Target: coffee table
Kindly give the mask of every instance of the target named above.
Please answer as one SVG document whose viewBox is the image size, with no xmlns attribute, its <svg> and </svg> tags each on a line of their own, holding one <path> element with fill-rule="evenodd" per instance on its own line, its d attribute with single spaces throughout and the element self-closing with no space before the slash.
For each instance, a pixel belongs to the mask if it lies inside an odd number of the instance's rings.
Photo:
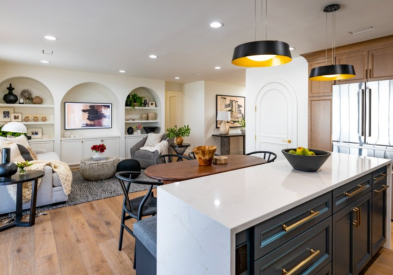
<svg viewBox="0 0 393 275">
<path fill-rule="evenodd" d="M 115 157 L 107 157 L 106 160 L 95 161 L 90 158 L 82 159 L 79 168 L 79 170 L 84 179 L 91 181 L 102 180 L 111 178 L 115 175 L 117 166 L 120 160 Z"/>
<path fill-rule="evenodd" d="M 1 231 L 17 226 L 29 227 L 34 225 L 35 221 L 37 193 L 37 183 L 38 179 L 44 176 L 44 171 L 28 171 L 22 176 L 17 173 L 10 178 L 0 181 L 0 186 L 5 186 L 15 184 L 17 184 L 16 201 L 16 216 L 13 222 L 0 227 L 0 231 Z M 23 196 L 22 198 L 23 190 L 23 183 L 32 181 L 31 205 L 30 209 L 29 220 L 28 222 L 22 222 L 22 214 Z"/>
</svg>

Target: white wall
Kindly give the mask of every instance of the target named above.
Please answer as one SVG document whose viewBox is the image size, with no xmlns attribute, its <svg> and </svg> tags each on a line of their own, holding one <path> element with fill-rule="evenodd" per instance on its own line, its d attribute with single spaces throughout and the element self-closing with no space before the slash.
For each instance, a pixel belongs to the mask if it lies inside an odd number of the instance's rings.
<svg viewBox="0 0 393 275">
<path fill-rule="evenodd" d="M 204 115 L 205 125 L 205 141 L 206 145 L 212 145 L 217 146 L 217 153 L 220 154 L 220 138 L 216 137 L 212 137 L 212 134 L 219 134 L 219 130 L 216 126 L 216 94 L 224 95 L 228 95 L 245 96 L 246 92 L 244 86 L 230 84 L 207 81 L 205 83 L 205 111 Z M 243 148 L 243 142 L 242 137 L 237 137 L 235 138 L 230 138 L 231 146 L 230 150 L 231 154 L 242 154 Z M 240 134 L 240 129 L 232 129 L 231 132 L 239 132 Z M 246 108 L 247 110 L 247 103 Z M 246 118 L 247 121 L 247 115 Z"/>
<path fill-rule="evenodd" d="M 32 78 L 40 82 L 48 88 L 52 94 L 55 107 L 55 113 L 54 117 L 55 121 L 54 129 L 55 141 L 55 151 L 60 154 L 60 141 L 62 129 L 62 122 L 61 105 L 64 95 L 72 88 L 82 83 L 97 83 L 102 85 L 112 91 L 115 96 L 117 103 L 120 107 L 114 110 L 120 121 L 112 121 L 119 124 L 118 129 L 114 130 L 113 135 L 121 135 L 121 140 L 120 147 L 121 157 L 125 157 L 125 144 L 124 139 L 125 127 L 124 120 L 125 108 L 122 107 L 128 94 L 134 89 L 140 87 L 147 87 L 154 91 L 157 95 L 160 101 L 162 107 L 159 111 L 158 117 L 161 121 L 161 129 L 165 128 L 164 123 L 165 111 L 163 106 L 165 106 L 165 81 L 139 78 L 128 77 L 123 75 L 113 75 L 56 69 L 23 65 L 9 64 L 0 64 L 0 83 L 7 79 L 14 77 L 27 77 Z M 84 136 L 97 136 L 95 130 L 84 130 Z M 20 91 L 14 91 L 19 97 Z"/>
<path fill-rule="evenodd" d="M 283 79 L 292 86 L 296 94 L 298 105 L 298 144 L 293 146 L 308 146 L 308 62 L 302 57 L 298 57 L 293 59 L 290 63 L 281 66 L 262 68 L 252 68 L 246 70 L 246 152 L 255 151 L 255 127 L 256 123 L 254 106 L 259 92 L 265 85 L 279 79 Z"/>
</svg>

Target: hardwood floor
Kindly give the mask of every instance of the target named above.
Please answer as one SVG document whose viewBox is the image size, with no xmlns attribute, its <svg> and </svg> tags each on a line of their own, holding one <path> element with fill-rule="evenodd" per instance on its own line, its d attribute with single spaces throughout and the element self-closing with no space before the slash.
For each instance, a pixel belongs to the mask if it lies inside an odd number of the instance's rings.
<svg viewBox="0 0 393 275">
<path fill-rule="evenodd" d="M 133 237 L 125 231 L 124 235 L 122 252 L 117 250 L 118 244 L 122 196 L 105 199 L 48 211 L 48 215 L 37 218 L 35 226 L 28 228 L 18 227 L 0 232 L 0 275 L 25 274 L 47 275 L 90 274 L 135 274 L 133 267 L 134 248 L 135 242 Z M 382 275 L 393 274 L 393 250 L 382 249 L 377 257 L 370 263 L 362 274 L 369 275 Z M 142 195 L 145 191 L 130 194 L 130 198 Z M 132 228 L 132 221 L 128 220 L 126 224 Z"/>
</svg>

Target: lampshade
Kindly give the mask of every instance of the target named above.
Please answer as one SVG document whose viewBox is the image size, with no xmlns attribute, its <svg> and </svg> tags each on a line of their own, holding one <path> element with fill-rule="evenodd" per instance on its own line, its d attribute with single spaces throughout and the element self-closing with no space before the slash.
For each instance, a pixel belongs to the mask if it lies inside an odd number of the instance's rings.
<svg viewBox="0 0 393 275">
<path fill-rule="evenodd" d="M 1 130 L 4 132 L 24 133 L 27 133 L 27 129 L 25 125 L 23 123 L 17 122 L 9 122 L 3 126 Z"/>
<path fill-rule="evenodd" d="M 227 121 L 231 120 L 231 117 L 230 112 L 222 111 L 218 111 L 217 116 L 217 120 L 220 121 Z"/>
<path fill-rule="evenodd" d="M 290 62 L 292 59 L 289 47 L 287 43 L 279 41 L 274 41 L 264 40 L 262 41 L 255 41 L 242 44 L 237 46 L 234 50 L 233 58 L 231 63 L 237 66 L 248 67 L 268 67 L 282 65 Z"/>
<path fill-rule="evenodd" d="M 341 64 L 337 65 L 332 65 L 317 67 L 312 69 L 310 73 L 309 79 L 315 81 L 329 81 L 347 79 L 354 77 L 356 76 L 355 71 L 353 66 L 348 64 Z"/>
</svg>

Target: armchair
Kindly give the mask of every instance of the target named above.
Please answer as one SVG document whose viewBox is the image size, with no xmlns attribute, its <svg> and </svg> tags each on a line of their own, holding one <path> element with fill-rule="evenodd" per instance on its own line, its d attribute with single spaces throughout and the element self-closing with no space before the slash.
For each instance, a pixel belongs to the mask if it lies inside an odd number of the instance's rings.
<svg viewBox="0 0 393 275">
<path fill-rule="evenodd" d="M 143 150 L 139 150 L 145 145 L 147 138 L 148 137 L 144 137 L 143 139 L 133 146 L 130 150 L 130 154 L 132 159 L 135 159 L 139 161 L 142 168 L 145 169 L 150 166 L 155 165 L 156 165 L 156 159 L 161 155 L 157 152 L 159 151 L 151 152 Z M 169 144 L 170 143 L 173 142 L 173 139 L 169 139 L 167 138 L 167 134 L 165 133 L 162 137 L 161 141 L 163 140 L 167 140 Z"/>
</svg>

